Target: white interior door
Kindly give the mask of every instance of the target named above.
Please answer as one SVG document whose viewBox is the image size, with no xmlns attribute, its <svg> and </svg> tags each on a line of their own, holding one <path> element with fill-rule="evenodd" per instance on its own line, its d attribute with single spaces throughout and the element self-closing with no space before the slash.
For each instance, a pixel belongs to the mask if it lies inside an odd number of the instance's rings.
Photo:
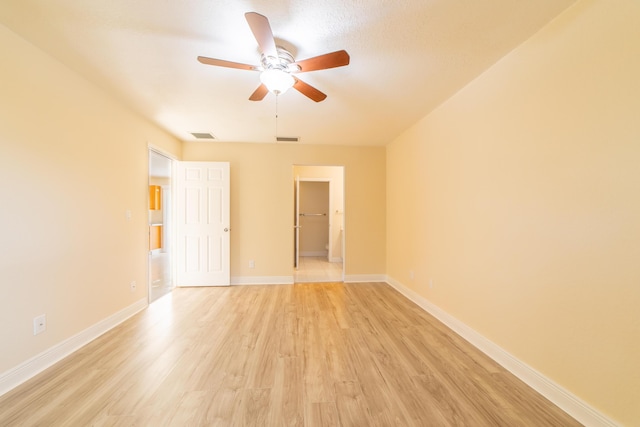
<svg viewBox="0 0 640 427">
<path fill-rule="evenodd" d="M 177 185 L 178 190 L 177 241 L 178 265 L 177 278 L 178 286 L 230 286 L 230 178 L 228 162 L 179 162 Z"/>
</svg>

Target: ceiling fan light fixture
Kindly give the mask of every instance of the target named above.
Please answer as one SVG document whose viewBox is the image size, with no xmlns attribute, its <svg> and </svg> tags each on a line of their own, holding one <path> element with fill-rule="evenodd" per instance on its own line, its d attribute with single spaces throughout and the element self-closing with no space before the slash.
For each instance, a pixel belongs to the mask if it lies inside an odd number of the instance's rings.
<svg viewBox="0 0 640 427">
<path fill-rule="evenodd" d="M 266 70 L 261 73 L 260 78 L 261 82 L 266 86 L 269 91 L 277 95 L 284 93 L 295 84 L 295 78 L 290 74 L 278 68 L 272 68 Z"/>
<path fill-rule="evenodd" d="M 265 16 L 255 12 L 246 12 L 245 17 L 252 33 L 257 41 L 260 54 L 260 65 L 252 65 L 208 57 L 198 56 L 198 61 L 204 64 L 250 71 L 257 71 L 261 73 L 260 77 L 261 83 L 249 97 L 249 101 L 262 101 L 269 92 L 277 95 L 283 93 L 292 87 L 305 96 L 315 102 L 322 102 L 328 95 L 292 75 L 299 73 L 341 67 L 349 64 L 350 58 L 345 50 L 335 51 L 296 62 L 294 57 L 285 47 L 277 45 L 269 21 Z"/>
</svg>

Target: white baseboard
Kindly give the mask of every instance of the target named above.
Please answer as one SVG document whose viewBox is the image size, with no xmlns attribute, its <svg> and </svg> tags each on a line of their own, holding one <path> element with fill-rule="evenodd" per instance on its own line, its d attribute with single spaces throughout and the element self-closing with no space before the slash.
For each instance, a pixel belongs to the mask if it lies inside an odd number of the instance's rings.
<svg viewBox="0 0 640 427">
<path fill-rule="evenodd" d="M 144 298 L 104 319 L 90 327 L 50 348 L 17 366 L 5 372 L 0 375 L 0 395 L 4 394 L 38 374 L 98 337 L 147 307 L 148 301 Z"/>
<path fill-rule="evenodd" d="M 512 355 L 465 324 L 447 313 L 417 293 L 391 277 L 387 277 L 386 282 L 410 300 L 439 320 L 444 324 L 528 385 L 578 421 L 588 427 L 618 427 L 618 424 L 573 394 Z"/>
<path fill-rule="evenodd" d="M 293 275 L 289 276 L 239 276 L 231 277 L 231 285 L 271 285 L 292 284 L 294 283 L 294 279 Z"/>
<path fill-rule="evenodd" d="M 387 282 L 387 276 L 383 275 L 345 275 L 344 280 L 345 283 L 353 283 L 374 282 Z"/>
</svg>

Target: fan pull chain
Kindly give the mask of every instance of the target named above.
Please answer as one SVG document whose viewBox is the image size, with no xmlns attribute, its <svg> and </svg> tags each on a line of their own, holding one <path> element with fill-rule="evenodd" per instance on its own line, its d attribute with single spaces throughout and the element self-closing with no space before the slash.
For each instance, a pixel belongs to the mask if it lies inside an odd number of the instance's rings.
<svg viewBox="0 0 640 427">
<path fill-rule="evenodd" d="M 276 141 L 277 143 L 278 131 L 278 95 L 276 92 L 275 96 L 276 100 L 276 105 L 275 124 L 275 133 Z"/>
</svg>

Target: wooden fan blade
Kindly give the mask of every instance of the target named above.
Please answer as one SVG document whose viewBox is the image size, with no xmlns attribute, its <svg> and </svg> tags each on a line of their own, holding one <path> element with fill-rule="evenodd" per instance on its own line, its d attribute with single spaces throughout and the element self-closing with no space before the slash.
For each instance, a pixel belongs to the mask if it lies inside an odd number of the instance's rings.
<svg viewBox="0 0 640 427">
<path fill-rule="evenodd" d="M 296 62 L 295 64 L 299 66 L 301 72 L 320 70 L 344 66 L 349 64 L 351 58 L 345 50 L 338 51 L 322 55 Z"/>
<path fill-rule="evenodd" d="M 249 100 L 254 101 L 260 101 L 264 99 L 264 98 L 267 94 L 269 92 L 267 88 L 264 84 L 261 84 L 253 93 L 250 97 Z"/>
<path fill-rule="evenodd" d="M 204 64 L 224 67 L 237 69 L 241 69 L 253 71 L 257 70 L 256 66 L 229 61 L 212 58 L 205 57 L 201 56 L 198 56 L 198 61 Z"/>
<path fill-rule="evenodd" d="M 310 85 L 302 81 L 295 77 L 295 82 L 292 88 L 294 88 L 304 95 L 316 102 L 320 102 L 324 100 L 327 96 L 327 95 Z"/>
<path fill-rule="evenodd" d="M 270 56 L 278 59 L 278 55 L 274 38 L 268 19 L 264 16 L 255 12 L 245 12 L 245 17 L 262 53 L 266 56 Z"/>
</svg>

